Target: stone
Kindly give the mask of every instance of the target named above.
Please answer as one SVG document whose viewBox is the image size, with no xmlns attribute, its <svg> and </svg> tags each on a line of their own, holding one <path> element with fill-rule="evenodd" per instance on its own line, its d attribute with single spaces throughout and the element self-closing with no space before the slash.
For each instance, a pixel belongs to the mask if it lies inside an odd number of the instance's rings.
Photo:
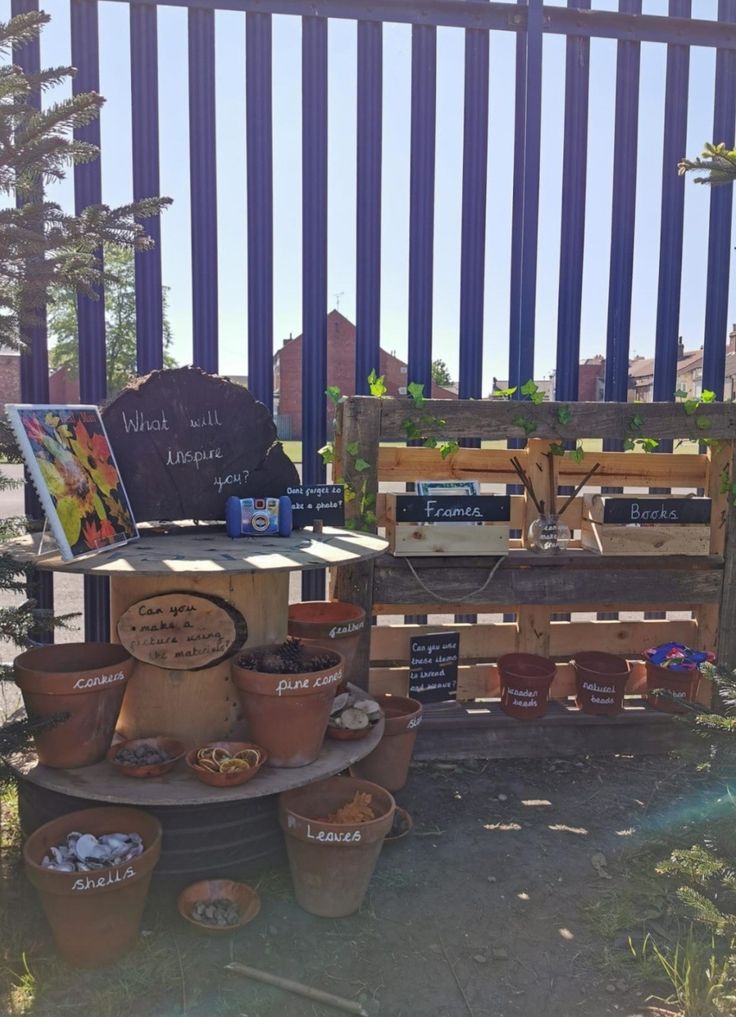
<svg viewBox="0 0 736 1017">
<path fill-rule="evenodd" d="M 504 948 L 500 947 L 494 947 L 492 950 L 492 955 L 494 960 L 507 960 L 509 956 L 508 950 Z"/>
</svg>

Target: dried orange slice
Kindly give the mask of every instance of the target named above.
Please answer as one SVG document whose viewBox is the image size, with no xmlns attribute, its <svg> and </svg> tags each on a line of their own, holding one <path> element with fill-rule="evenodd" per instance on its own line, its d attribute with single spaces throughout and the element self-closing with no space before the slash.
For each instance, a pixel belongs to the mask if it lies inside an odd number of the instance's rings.
<svg viewBox="0 0 736 1017">
<path fill-rule="evenodd" d="M 249 763 L 242 759 L 233 757 L 225 760 L 221 763 L 219 768 L 221 773 L 238 773 L 251 768 Z"/>
<path fill-rule="evenodd" d="M 226 760 L 231 758 L 230 753 L 225 749 L 221 747 L 216 747 L 211 749 L 211 758 L 215 763 L 219 764 Z"/>
<path fill-rule="evenodd" d="M 249 766 L 257 766 L 263 756 L 260 751 L 252 748 L 248 748 L 240 751 L 233 757 L 237 760 L 243 760 L 247 762 Z"/>
<path fill-rule="evenodd" d="M 220 765 L 207 758 L 197 760 L 196 764 L 198 768 L 211 772 L 216 773 L 220 772 Z"/>
</svg>

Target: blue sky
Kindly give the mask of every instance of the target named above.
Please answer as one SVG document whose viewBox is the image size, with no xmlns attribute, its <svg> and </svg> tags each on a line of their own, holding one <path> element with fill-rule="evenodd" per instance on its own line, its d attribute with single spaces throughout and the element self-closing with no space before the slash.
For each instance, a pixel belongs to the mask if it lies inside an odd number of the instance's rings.
<svg viewBox="0 0 736 1017">
<path fill-rule="evenodd" d="M 218 226 L 220 249 L 220 370 L 224 373 L 247 374 L 246 317 L 244 19 L 239 13 L 217 13 Z M 161 192 L 175 199 L 162 224 L 163 279 L 170 288 L 170 315 L 175 338 L 174 354 L 182 364 L 191 360 L 187 73 L 187 18 L 185 9 L 159 8 Z M 301 232 L 300 19 L 278 15 L 273 22 L 274 52 L 275 344 L 301 330 Z M 464 36 L 459 29 L 438 30 L 437 143 L 433 354 L 445 359 L 455 377 L 458 361 L 459 275 Z M 384 30 L 384 105 L 382 346 L 405 356 L 407 338 L 409 148 L 411 27 L 388 24 Z M 506 378 L 508 354 L 510 219 L 513 135 L 514 34 L 501 32 L 492 34 L 484 376 L 486 390 L 493 375 Z M 356 32 L 354 22 L 331 21 L 329 32 L 329 304 L 355 318 L 355 88 Z M 606 40 L 592 41 L 586 248 L 581 351 L 584 356 L 604 351 L 609 248 L 616 43 Z M 662 45 L 643 44 L 642 59 L 636 253 L 631 352 L 653 353 L 659 246 L 662 126 L 666 51 Z M 544 47 L 543 111 L 537 321 L 536 376 L 545 376 L 554 367 L 558 287 L 565 44 L 563 37 L 546 36 Z M 103 199 L 111 204 L 131 198 L 129 41 L 127 4 L 101 1 L 101 92 L 108 98 L 101 119 Z M 689 347 L 701 346 L 705 304 L 708 190 L 687 182 L 681 330 Z M 711 50 L 692 49 L 687 154 L 694 155 L 711 136 L 715 58 Z M 68 0 L 45 0 L 44 8 L 54 17 L 42 40 L 42 59 L 46 65 L 70 61 Z M 693 0 L 693 17 L 715 18 L 718 0 Z M 667 0 L 644 0 L 645 14 L 667 14 Z M 58 187 L 56 198 L 71 207 L 71 180 Z M 616 0 L 593 0 L 597 9 L 616 9 Z M 8 17 L 9 1 L 1 0 L 2 17 Z"/>
</svg>

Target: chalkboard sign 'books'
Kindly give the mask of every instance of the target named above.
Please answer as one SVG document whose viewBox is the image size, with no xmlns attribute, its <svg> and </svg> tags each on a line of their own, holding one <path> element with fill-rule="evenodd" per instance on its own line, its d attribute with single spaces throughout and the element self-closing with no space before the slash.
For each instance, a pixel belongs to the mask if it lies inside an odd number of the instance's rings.
<svg viewBox="0 0 736 1017">
<path fill-rule="evenodd" d="M 245 498 L 229 497 L 226 503 L 226 532 L 231 538 L 254 536 L 275 536 L 288 537 L 292 531 L 292 505 L 291 500 L 286 494 L 279 497 Z"/>
<path fill-rule="evenodd" d="M 596 522 L 629 525 L 642 525 L 657 524 L 678 525 L 709 524 L 711 517 L 711 499 L 703 497 L 692 497 L 649 495 L 635 497 L 629 496 L 587 495 L 584 502 L 586 516 Z"/>
<path fill-rule="evenodd" d="M 710 534 L 711 500 L 707 498 L 658 495 L 626 496 L 596 495 L 584 495 L 581 534 L 583 548 L 602 554 L 643 554 L 709 555 L 710 550 Z"/>
<path fill-rule="evenodd" d="M 131 383 L 103 411 L 103 417 L 137 520 L 223 520 L 227 497 L 277 497 L 286 493 L 286 487 L 300 483 L 296 468 L 283 451 L 269 410 L 242 386 L 192 367 L 156 371 Z"/>
<path fill-rule="evenodd" d="M 124 544 L 138 536 L 131 506 L 97 406 L 33 405 L 6 405 L 6 412 L 63 559 L 68 561 L 83 555 Z"/>
<path fill-rule="evenodd" d="M 321 520 L 326 525 L 341 528 L 344 524 L 344 487 L 340 483 L 331 485 L 297 486 L 288 487 L 286 492 L 292 501 L 293 523 L 294 529 L 301 529 L 311 525 L 317 519 Z"/>
<path fill-rule="evenodd" d="M 421 702 L 436 702 L 454 698 L 457 688 L 460 634 L 456 632 L 440 632 L 440 633 L 417 636 L 410 639 L 410 657 L 409 696 Z"/>
</svg>

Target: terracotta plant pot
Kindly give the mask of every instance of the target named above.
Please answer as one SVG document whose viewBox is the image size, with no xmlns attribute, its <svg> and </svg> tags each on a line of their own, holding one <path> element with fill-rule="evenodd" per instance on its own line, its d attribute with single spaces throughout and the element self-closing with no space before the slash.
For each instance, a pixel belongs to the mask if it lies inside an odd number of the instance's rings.
<svg viewBox="0 0 736 1017">
<path fill-rule="evenodd" d="M 72 768 L 90 765 L 104 759 L 112 739 L 127 682 L 133 671 L 136 662 L 122 646 L 108 643 L 71 643 L 46 646 L 21 653 L 14 661 L 15 680 L 21 691 L 28 717 L 43 718 L 62 713 L 69 713 L 69 718 L 35 737 L 35 741 L 40 763 L 53 768 Z"/>
<path fill-rule="evenodd" d="M 542 717 L 546 711 L 550 688 L 557 667 L 553 661 L 537 655 L 525 653 L 515 653 L 502 656 L 497 663 L 501 681 L 501 708 L 510 716 L 523 720 L 530 720 Z"/>
<path fill-rule="evenodd" d="M 208 745 L 190 750 L 185 757 L 186 765 L 201 782 L 216 787 L 227 787 L 238 786 L 254 778 L 268 759 L 268 753 L 259 745 L 247 742 L 222 741 L 208 743 Z M 213 772 L 197 764 L 197 754 L 199 750 L 204 748 L 225 748 L 232 756 L 243 750 L 250 749 L 257 750 L 260 754 L 260 758 L 256 765 L 252 765 L 249 769 L 232 772 Z"/>
<path fill-rule="evenodd" d="M 310 650 L 317 654 L 333 654 L 338 657 L 338 662 L 325 670 L 295 674 L 271 674 L 239 667 L 236 657 L 231 659 L 231 673 L 241 701 L 252 741 L 266 749 L 271 767 L 299 767 L 312 763 L 319 755 L 327 727 L 333 700 L 344 673 L 343 657 L 331 646 L 312 643 Z M 255 655 L 266 649 L 262 647 L 247 650 Z"/>
<path fill-rule="evenodd" d="M 366 623 L 366 615 L 364 609 L 354 604 L 337 601 L 309 601 L 290 605 L 288 612 L 288 634 L 299 639 L 333 646 L 345 658 L 345 673 L 343 687 L 353 678 L 352 672 L 358 645 Z"/>
<path fill-rule="evenodd" d="M 573 662 L 576 675 L 576 704 L 581 711 L 593 715 L 617 715 L 623 708 L 623 700 L 630 669 L 626 659 L 608 653 L 592 651 L 577 654 Z"/>
<path fill-rule="evenodd" d="M 177 902 L 179 915 L 199 930 L 207 934 L 231 934 L 252 921 L 259 914 L 261 907 L 260 897 L 250 885 L 230 880 L 214 879 L 197 882 L 187 887 L 180 893 Z M 207 924 L 192 915 L 192 909 L 197 902 L 209 903 L 219 899 L 229 900 L 235 904 L 240 914 L 240 919 L 237 925 L 221 926 Z"/>
<path fill-rule="evenodd" d="M 123 775 L 133 778 L 145 779 L 158 777 L 170 772 L 185 755 L 185 747 L 183 743 L 175 739 L 161 736 L 147 738 L 123 740 L 112 745 L 107 753 L 106 758 L 117 771 Z M 163 762 L 157 763 L 126 764 L 117 761 L 118 754 L 125 749 L 133 750 L 140 747 L 150 747 L 169 754 L 171 758 Z"/>
<path fill-rule="evenodd" d="M 136 940 L 153 870 L 158 861 L 161 847 L 161 827 L 158 820 L 147 812 L 125 807 L 101 807 L 69 813 L 43 825 L 28 838 L 23 849 L 26 873 L 38 892 L 58 950 L 69 963 L 79 967 L 95 967 L 110 963 L 127 951 Z M 42 868 L 41 861 L 51 847 L 63 842 L 67 834 L 75 830 L 97 836 L 107 833 L 140 833 L 145 849 L 140 856 L 119 866 L 86 872 L 62 872 Z"/>
<path fill-rule="evenodd" d="M 281 794 L 279 798 L 279 821 L 284 832 L 296 899 L 300 906 L 309 913 L 324 917 L 343 917 L 354 913 L 360 908 L 386 836 L 392 824 L 395 805 L 393 797 L 384 789 L 370 782 L 349 777 L 334 777 L 329 779 Z M 357 792 L 368 793 L 372 799 L 371 805 L 378 815 L 375 820 L 351 825 L 328 823 L 323 819 L 351 800 Z"/>
<path fill-rule="evenodd" d="M 383 737 L 374 750 L 350 768 L 351 775 L 371 781 L 390 791 L 400 790 L 405 784 L 408 776 L 409 767 L 422 717 L 423 708 L 421 703 L 413 699 L 385 694 L 374 697 L 384 712 L 385 724 Z"/>
<path fill-rule="evenodd" d="M 676 699 L 685 702 L 695 702 L 701 678 L 700 672 L 696 670 L 686 671 L 678 671 L 658 666 L 646 660 L 646 673 L 647 701 L 649 705 L 658 710 L 669 713 L 682 714 L 689 712 L 687 707 L 681 707 L 676 703 L 657 695 L 653 695 L 651 691 L 661 689 L 666 690 Z"/>
</svg>

